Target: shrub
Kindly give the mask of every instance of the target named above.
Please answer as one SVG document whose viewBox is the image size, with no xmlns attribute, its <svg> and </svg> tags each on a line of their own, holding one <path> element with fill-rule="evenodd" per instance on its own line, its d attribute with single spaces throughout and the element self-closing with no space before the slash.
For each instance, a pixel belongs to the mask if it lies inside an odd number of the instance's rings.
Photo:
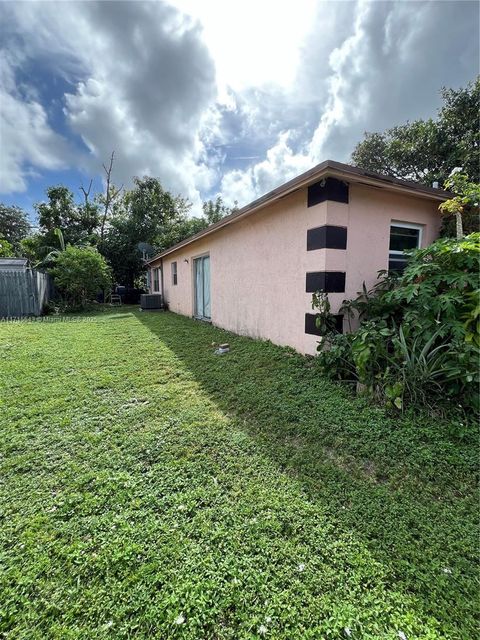
<svg viewBox="0 0 480 640">
<path fill-rule="evenodd" d="M 111 270 L 104 258 L 97 250 L 91 247 L 81 248 L 68 245 L 64 251 L 58 253 L 54 267 L 49 270 L 54 277 L 55 285 L 70 307 L 75 308 L 83 308 L 89 300 L 93 300 L 99 291 L 110 287 L 112 281 Z"/>
<path fill-rule="evenodd" d="M 386 291 L 382 297 L 386 305 L 390 305 L 397 311 L 404 322 L 414 326 L 416 331 L 428 337 L 442 324 L 443 330 L 442 335 L 462 339 L 466 337 L 465 315 L 473 312 L 478 300 L 475 296 L 479 286 L 480 254 L 480 233 L 475 233 L 460 240 L 446 239 L 438 240 L 428 247 L 414 251 L 404 273 L 391 290 Z"/>
<path fill-rule="evenodd" d="M 408 404 L 421 404 L 431 407 L 453 402 L 462 404 L 468 410 L 479 410 L 478 386 L 480 382 L 478 366 L 480 354 L 480 290 L 478 286 L 480 266 L 480 233 L 475 233 L 460 240 L 440 239 L 427 248 L 414 251 L 403 274 L 396 278 L 384 273 L 375 288 L 369 292 L 364 288 L 355 301 L 345 301 L 341 310 L 348 315 L 356 314 L 360 319 L 360 328 L 345 337 L 329 332 L 319 345 L 319 366 L 328 376 L 338 379 L 359 381 L 368 393 L 399 409 Z M 320 309 L 319 318 L 325 313 L 325 305 Z M 323 318 L 321 326 L 329 326 Z"/>
<path fill-rule="evenodd" d="M 13 247 L 11 243 L 9 242 L 4 238 L 0 237 L 0 257 L 13 257 L 14 255 Z"/>
</svg>

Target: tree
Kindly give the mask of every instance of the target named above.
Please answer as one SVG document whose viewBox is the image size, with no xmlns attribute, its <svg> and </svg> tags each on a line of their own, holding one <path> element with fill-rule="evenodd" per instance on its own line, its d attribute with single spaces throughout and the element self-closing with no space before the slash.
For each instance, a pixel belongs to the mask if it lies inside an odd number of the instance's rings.
<svg viewBox="0 0 480 640">
<path fill-rule="evenodd" d="M 114 151 L 112 151 L 108 167 L 104 164 L 102 165 L 105 173 L 105 194 L 104 194 L 98 198 L 103 207 L 103 213 L 101 218 L 100 231 L 100 239 L 103 241 L 105 233 L 105 229 L 108 217 L 115 202 L 121 194 L 123 187 L 117 188 L 112 184 L 112 173 L 114 157 Z"/>
<path fill-rule="evenodd" d="M 99 223 L 98 205 L 88 201 L 88 194 L 85 198 L 85 203 L 81 205 L 75 203 L 73 193 L 66 187 L 62 185 L 47 187 L 46 194 L 48 199 L 46 202 L 38 203 L 35 206 L 39 219 L 40 230 L 44 237 L 44 244 L 51 247 L 55 245 L 54 230 L 61 229 L 64 235 L 66 243 L 73 245 L 94 240 Z"/>
<path fill-rule="evenodd" d="M 44 267 L 53 266 L 60 253 L 66 250 L 65 242 L 62 230 L 60 228 L 56 228 L 53 232 L 56 238 L 58 243 L 58 247 L 51 248 L 47 255 L 36 264 L 33 266 L 38 267 Z M 45 245 L 42 245 L 42 251 L 46 249 Z"/>
<path fill-rule="evenodd" d="M 65 228 L 72 223 L 77 223 L 77 215 L 72 192 L 65 186 L 59 185 L 46 188 L 46 193 L 48 200 L 47 202 L 36 203 L 35 207 L 39 220 L 39 226 L 45 232 L 53 231 L 56 228 Z"/>
<path fill-rule="evenodd" d="M 138 247 L 138 237 L 129 220 L 127 215 L 113 215 L 104 237 L 103 241 L 99 244 L 99 250 L 112 267 L 114 280 L 116 283 L 132 287 L 137 283 L 143 272 L 144 266 L 142 258 L 142 254 Z"/>
<path fill-rule="evenodd" d="M 217 222 L 226 216 L 232 213 L 237 210 L 237 202 L 234 203 L 234 207 L 230 208 L 224 204 L 221 196 L 217 196 L 216 201 L 210 200 L 203 203 L 202 207 L 204 216 L 208 224 L 212 224 Z"/>
<path fill-rule="evenodd" d="M 156 242 L 157 252 L 163 251 L 188 238 L 205 229 L 209 225 L 206 219 L 202 217 L 184 217 L 170 223 L 171 224 L 164 228 L 161 235 L 157 237 Z"/>
<path fill-rule="evenodd" d="M 99 219 L 99 199 L 97 196 L 92 202 L 90 199 L 90 194 L 93 182 L 91 179 L 87 190 L 84 188 L 83 183 L 79 188 L 84 197 L 84 203 L 80 205 L 77 205 L 78 216 L 81 227 L 83 231 L 83 235 L 86 235 L 89 241 L 96 242 L 96 236 L 98 232 Z"/>
<path fill-rule="evenodd" d="M 19 253 L 21 248 L 20 242 L 30 233 L 30 225 L 26 214 L 19 206 L 10 206 L 0 203 L 0 237 L 5 239 L 11 245 L 14 252 Z"/>
<path fill-rule="evenodd" d="M 45 240 L 42 234 L 37 233 L 28 236 L 20 242 L 20 247 L 19 254 L 28 259 L 33 263 L 39 262 L 48 254 L 49 248 L 44 244 Z"/>
<path fill-rule="evenodd" d="M 9 242 L 4 238 L 0 238 L 0 257 L 14 257 L 15 253 L 14 255 L 13 247 L 10 242 Z"/>
<path fill-rule="evenodd" d="M 142 178 L 134 177 L 134 188 L 126 193 L 125 201 L 131 220 L 139 234 L 152 238 L 161 233 L 165 227 L 174 221 L 187 215 L 192 203 L 180 196 L 174 196 L 163 188 L 159 179 L 153 177 L 145 176 Z"/>
<path fill-rule="evenodd" d="M 442 133 L 450 142 L 452 149 L 452 155 L 449 159 L 448 164 L 450 171 L 456 167 L 462 167 L 465 174 L 473 182 L 480 182 L 480 75 L 475 83 L 471 83 L 464 89 L 455 90 L 443 88 L 442 93 L 444 104 L 440 111 L 439 117 Z"/>
<path fill-rule="evenodd" d="M 102 290 L 111 287 L 111 270 L 103 256 L 93 247 L 79 248 L 71 245 L 57 255 L 54 267 L 49 270 L 54 278 L 55 285 L 71 307 L 84 307 L 89 300 L 94 299 L 97 293 Z"/>
<path fill-rule="evenodd" d="M 224 204 L 220 195 L 214 200 L 205 201 L 202 206 L 203 217 L 189 217 L 180 214 L 176 218 L 163 228 L 161 235 L 157 237 L 156 242 L 157 250 L 162 251 L 192 236 L 220 220 L 224 217 L 236 211 L 236 203 L 232 209 Z"/>
<path fill-rule="evenodd" d="M 141 277 L 145 269 L 142 253 L 138 246 L 144 243 L 148 243 L 157 249 L 162 246 L 162 238 L 171 231 L 172 226 L 185 219 L 191 205 L 186 199 L 176 196 L 165 190 L 157 178 L 146 176 L 142 178 L 134 177 L 134 189 L 125 192 L 117 200 L 112 208 L 110 220 L 103 239 L 98 248 L 111 264 L 116 282 L 133 287 Z"/>
<path fill-rule="evenodd" d="M 479 230 L 479 224 L 480 184 L 470 182 L 465 174 L 464 175 L 460 168 L 454 169 L 445 183 L 445 187 L 456 195 L 454 197 L 442 203 L 439 208 L 444 217 L 444 222 L 442 230 L 442 235 L 447 236 L 453 236 L 451 222 L 455 220 L 455 236 L 459 241 L 464 235 L 464 230 L 469 234 Z"/>
<path fill-rule="evenodd" d="M 435 180 L 443 185 L 455 167 L 461 167 L 470 181 L 480 182 L 480 131 L 479 127 L 480 95 L 480 77 L 476 81 L 458 90 L 443 88 L 441 92 L 444 103 L 439 111 L 437 119 L 418 120 L 391 128 L 382 133 L 365 133 L 365 139 L 357 144 L 352 154 L 352 161 L 355 165 L 367 170 L 400 178 L 414 180 L 430 186 Z"/>
</svg>

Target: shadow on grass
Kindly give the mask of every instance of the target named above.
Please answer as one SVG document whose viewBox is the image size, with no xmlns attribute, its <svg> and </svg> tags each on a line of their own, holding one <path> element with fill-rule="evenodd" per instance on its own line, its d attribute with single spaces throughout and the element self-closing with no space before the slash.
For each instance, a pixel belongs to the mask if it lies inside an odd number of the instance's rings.
<svg viewBox="0 0 480 640">
<path fill-rule="evenodd" d="M 237 423 L 276 464 L 281 472 L 290 474 L 300 481 L 311 500 L 318 503 L 335 522 L 340 532 L 353 531 L 388 570 L 391 583 L 418 598 L 425 613 L 455 624 L 465 616 L 471 618 L 476 607 L 477 506 L 475 477 L 477 454 L 474 442 L 457 442 L 448 435 L 448 425 L 421 415 L 414 418 L 388 417 L 385 412 L 321 377 L 316 370 L 314 360 L 268 343 L 237 336 L 208 325 L 169 313 L 155 314 L 134 312 L 135 316 L 174 353 L 221 410 Z M 223 356 L 214 355 L 213 343 L 230 342 L 231 352 Z"/>
</svg>

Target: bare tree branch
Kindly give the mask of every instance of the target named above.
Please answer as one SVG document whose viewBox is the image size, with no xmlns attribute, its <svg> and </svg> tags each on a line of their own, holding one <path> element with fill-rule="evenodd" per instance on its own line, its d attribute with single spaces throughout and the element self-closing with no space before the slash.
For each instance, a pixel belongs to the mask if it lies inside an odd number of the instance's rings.
<svg viewBox="0 0 480 640">
<path fill-rule="evenodd" d="M 88 190 L 86 190 L 82 184 L 79 188 L 82 192 L 84 196 L 86 207 L 88 204 L 88 200 L 90 193 L 92 187 L 93 179 L 91 179 L 89 185 Z"/>
<path fill-rule="evenodd" d="M 106 190 L 103 205 L 104 203 L 104 209 L 102 219 L 100 234 L 101 239 L 103 242 L 106 221 L 110 210 L 111 206 L 123 189 L 123 185 L 117 189 L 111 183 L 111 177 L 114 159 L 114 151 L 112 151 L 108 167 L 104 164 L 102 164 L 106 177 Z"/>
</svg>

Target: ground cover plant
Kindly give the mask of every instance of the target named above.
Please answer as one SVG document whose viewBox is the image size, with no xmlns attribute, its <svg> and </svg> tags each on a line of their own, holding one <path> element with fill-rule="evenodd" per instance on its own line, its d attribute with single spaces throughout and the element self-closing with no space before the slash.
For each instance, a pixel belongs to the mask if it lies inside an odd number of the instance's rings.
<svg viewBox="0 0 480 640">
<path fill-rule="evenodd" d="M 252 341 L 170 313 L 143 313 L 126 307 L 106 313 L 56 321 L 0 323 L 0 546 L 0 636 L 9 640 L 153 638 L 212 639 L 266 638 L 471 639 L 476 637 L 478 608 L 477 439 L 470 431 L 460 439 L 458 425 L 421 415 L 393 417 L 317 374 L 312 360 L 266 342 Z M 213 343 L 230 342 L 230 354 L 215 356 Z"/>
</svg>

